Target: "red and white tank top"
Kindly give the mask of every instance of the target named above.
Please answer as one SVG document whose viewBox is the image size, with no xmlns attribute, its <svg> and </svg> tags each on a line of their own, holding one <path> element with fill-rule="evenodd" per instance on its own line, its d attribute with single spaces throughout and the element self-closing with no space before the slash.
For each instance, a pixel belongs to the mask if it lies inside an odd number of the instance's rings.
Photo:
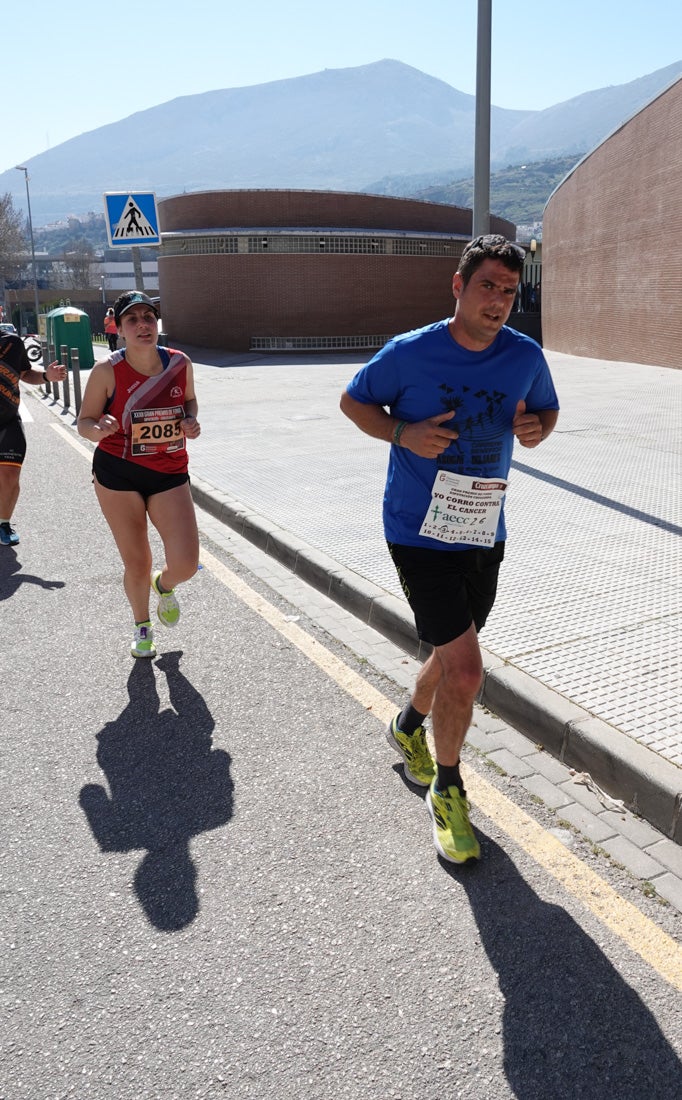
<svg viewBox="0 0 682 1100">
<path fill-rule="evenodd" d="M 187 364 L 186 356 L 180 351 L 158 347 L 158 353 L 164 368 L 161 374 L 149 377 L 134 370 L 125 358 L 125 350 L 113 353 L 109 360 L 114 371 L 115 389 L 104 410 L 119 421 L 120 430 L 102 440 L 98 445 L 102 450 L 115 456 L 166 473 L 183 473 L 187 471 L 188 461 L 184 434 L 179 424 L 185 415 L 184 403 L 185 399 Z"/>
</svg>

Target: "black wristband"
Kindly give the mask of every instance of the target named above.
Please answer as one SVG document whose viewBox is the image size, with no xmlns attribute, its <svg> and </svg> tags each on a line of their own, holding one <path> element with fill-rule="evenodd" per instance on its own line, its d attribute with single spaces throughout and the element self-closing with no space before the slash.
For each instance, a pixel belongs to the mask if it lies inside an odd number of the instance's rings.
<svg viewBox="0 0 682 1100">
<path fill-rule="evenodd" d="M 48 380 L 47 376 L 46 371 L 43 371 L 42 374 L 43 381 L 44 383 L 48 383 Z"/>
</svg>

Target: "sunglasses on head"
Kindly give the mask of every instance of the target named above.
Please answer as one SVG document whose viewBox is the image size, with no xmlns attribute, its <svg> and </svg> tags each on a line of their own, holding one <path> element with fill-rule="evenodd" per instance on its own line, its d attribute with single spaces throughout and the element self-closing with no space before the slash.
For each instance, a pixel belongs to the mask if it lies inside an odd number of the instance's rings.
<svg viewBox="0 0 682 1100">
<path fill-rule="evenodd" d="M 466 245 L 464 250 L 464 254 L 471 250 L 480 248 L 484 250 L 502 246 L 505 246 L 513 251 L 521 260 L 525 260 L 526 253 L 524 248 L 514 242 L 507 241 L 502 235 L 491 234 L 487 234 L 479 236 Z"/>
</svg>

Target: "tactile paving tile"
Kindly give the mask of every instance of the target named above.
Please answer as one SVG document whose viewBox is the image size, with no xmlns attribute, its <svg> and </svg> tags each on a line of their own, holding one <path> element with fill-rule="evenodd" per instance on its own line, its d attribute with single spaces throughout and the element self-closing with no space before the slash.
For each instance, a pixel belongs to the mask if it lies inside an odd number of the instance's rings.
<svg viewBox="0 0 682 1100">
<path fill-rule="evenodd" d="M 554 435 L 535 451 L 516 447 L 506 509 L 509 536 L 496 605 L 480 639 L 485 647 L 671 761 L 682 765 L 682 605 L 680 597 L 682 566 L 682 372 L 548 355 L 563 407 Z M 235 408 L 221 413 L 223 430 L 210 432 L 203 414 L 204 436 L 194 451 L 191 469 L 199 476 L 399 598 L 403 596 L 381 532 L 381 504 L 387 457 L 386 445 L 360 434 L 338 412 L 338 396 L 355 367 L 335 366 L 238 368 L 209 376 L 217 405 L 225 406 L 225 384 Z"/>
</svg>

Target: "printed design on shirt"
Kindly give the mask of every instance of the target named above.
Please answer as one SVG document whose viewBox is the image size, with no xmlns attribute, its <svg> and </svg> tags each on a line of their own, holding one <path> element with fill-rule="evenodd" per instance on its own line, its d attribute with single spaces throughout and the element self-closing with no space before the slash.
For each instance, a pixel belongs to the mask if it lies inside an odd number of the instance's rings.
<svg viewBox="0 0 682 1100">
<path fill-rule="evenodd" d="M 458 439 L 453 441 L 447 452 L 440 455 L 437 460 L 438 464 L 447 466 L 463 472 L 466 468 L 495 466 L 501 459 L 504 440 L 509 431 L 509 421 L 504 409 L 504 401 L 508 395 L 501 391 L 482 388 L 474 391 L 471 387 L 463 385 L 459 391 L 444 381 L 438 388 L 441 392 L 440 400 L 443 411 L 454 412 L 453 420 L 443 422 L 443 426 L 458 433 Z"/>
<path fill-rule="evenodd" d="M 18 374 L 7 364 L 0 360 L 0 397 L 13 409 L 18 409 L 20 401 L 20 397 L 18 383 Z"/>
</svg>

